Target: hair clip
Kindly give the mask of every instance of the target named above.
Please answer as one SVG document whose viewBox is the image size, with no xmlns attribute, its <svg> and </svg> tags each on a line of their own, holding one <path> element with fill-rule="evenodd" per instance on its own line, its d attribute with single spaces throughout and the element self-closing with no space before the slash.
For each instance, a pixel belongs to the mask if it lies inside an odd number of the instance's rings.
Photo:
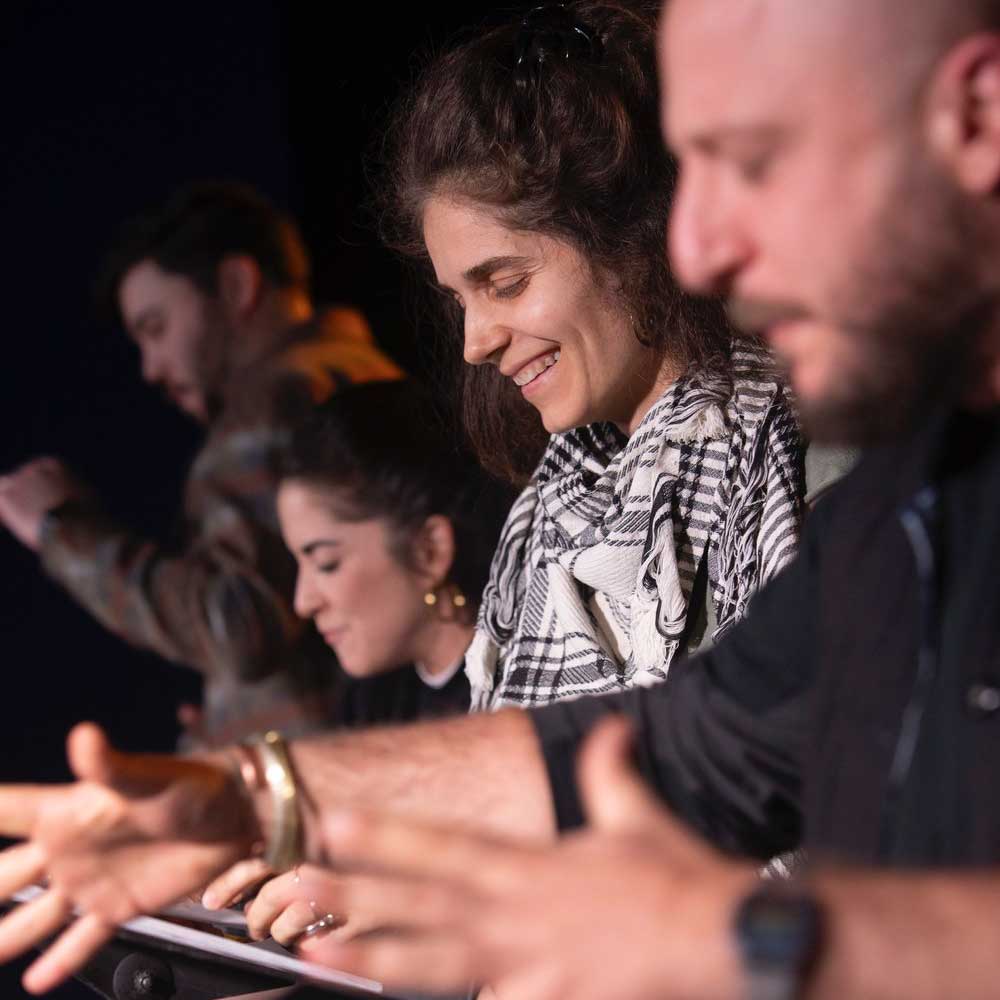
<svg viewBox="0 0 1000 1000">
<path fill-rule="evenodd" d="M 603 46 L 599 38 L 584 26 L 571 12 L 563 2 L 538 6 L 531 9 L 522 18 L 520 31 L 515 44 L 515 70 L 535 77 L 547 61 L 581 58 L 596 62 L 603 56 Z"/>
</svg>

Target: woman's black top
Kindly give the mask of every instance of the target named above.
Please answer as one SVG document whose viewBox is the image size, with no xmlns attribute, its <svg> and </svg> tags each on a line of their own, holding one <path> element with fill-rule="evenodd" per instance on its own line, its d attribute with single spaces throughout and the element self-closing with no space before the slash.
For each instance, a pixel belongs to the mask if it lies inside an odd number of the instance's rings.
<svg viewBox="0 0 1000 1000">
<path fill-rule="evenodd" d="M 470 706 L 470 686 L 462 665 L 443 687 L 435 688 L 424 682 L 411 664 L 386 673 L 366 679 L 345 678 L 333 710 L 332 726 L 358 728 L 381 724 L 405 722 L 467 713 Z"/>
</svg>

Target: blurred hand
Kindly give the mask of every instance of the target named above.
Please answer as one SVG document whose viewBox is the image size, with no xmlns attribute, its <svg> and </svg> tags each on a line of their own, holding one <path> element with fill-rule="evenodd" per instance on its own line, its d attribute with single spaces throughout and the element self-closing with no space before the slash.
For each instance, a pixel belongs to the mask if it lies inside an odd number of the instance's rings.
<svg viewBox="0 0 1000 1000">
<path fill-rule="evenodd" d="M 346 881 L 330 904 L 332 912 L 366 912 L 380 931 L 342 944 L 330 938 L 304 940 L 300 946 L 303 956 L 398 987 L 438 993 L 461 992 L 471 983 L 490 983 L 500 1000 L 662 1000 L 673 997 L 721 997 L 738 994 L 738 962 L 729 939 L 734 906 L 756 880 L 756 869 L 726 860 L 679 825 L 649 793 L 628 762 L 629 734 L 622 720 L 609 720 L 595 731 L 581 755 L 580 782 L 590 826 L 550 847 L 532 848 L 353 813 L 327 823 L 326 845 L 334 858 L 383 873 Z"/>
<path fill-rule="evenodd" d="M 0 520 L 16 538 L 33 551 L 37 551 L 40 545 L 41 526 L 44 515 L 68 500 L 83 495 L 86 491 L 58 458 L 45 457 L 36 459 L 7 475 L 0 477 Z"/>
<path fill-rule="evenodd" d="M 111 748 L 100 728 L 87 723 L 74 728 L 68 739 L 69 763 L 79 781 L 66 786 L 0 786 L 0 835 L 28 839 L 0 854 L 0 897 L 5 898 L 26 885 L 48 878 L 48 890 L 0 920 L 0 962 L 9 960 L 55 934 L 67 921 L 70 925 L 27 971 L 22 982 L 29 993 L 47 992 L 76 971 L 114 934 L 116 926 L 141 913 L 152 913 L 196 889 L 248 853 L 258 834 L 255 818 L 234 773 L 220 764 L 167 756 L 121 754 Z"/>
</svg>

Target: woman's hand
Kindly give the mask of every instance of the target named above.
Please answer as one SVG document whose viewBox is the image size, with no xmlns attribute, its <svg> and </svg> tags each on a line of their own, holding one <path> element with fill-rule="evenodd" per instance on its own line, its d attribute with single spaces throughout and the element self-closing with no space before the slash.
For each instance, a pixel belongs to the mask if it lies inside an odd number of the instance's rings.
<svg viewBox="0 0 1000 1000">
<path fill-rule="evenodd" d="M 245 913 L 250 934 L 254 939 L 260 940 L 270 936 L 286 947 L 294 944 L 310 926 L 327 919 L 329 928 L 339 930 L 338 939 L 344 940 L 353 932 L 348 930 L 349 920 L 333 912 L 337 905 L 338 887 L 342 882 L 342 878 L 329 871 L 309 865 L 304 865 L 269 881 L 262 887 Z"/>
<path fill-rule="evenodd" d="M 326 920 L 324 932 L 332 935 L 333 940 L 344 941 L 377 928 L 379 922 L 374 913 L 342 913 L 341 900 L 350 887 L 364 880 L 364 876 L 348 876 L 306 864 L 276 877 L 262 860 L 249 859 L 239 862 L 218 878 L 205 891 L 201 903 L 209 909 L 218 909 L 233 905 L 266 880 L 245 912 L 250 936 L 261 941 L 269 936 L 288 948 L 296 943 L 308 928 Z"/>
<path fill-rule="evenodd" d="M 24 987 L 34 994 L 52 989 L 80 968 L 113 935 L 117 926 L 141 913 L 153 913 L 206 883 L 249 851 L 259 835 L 256 819 L 234 771 L 218 761 L 114 752 L 100 728 L 86 723 L 72 730 L 68 740 L 69 764 L 79 781 L 65 786 L 0 786 L 0 835 L 25 838 L 25 842 L 0 853 L 0 897 L 7 898 L 23 887 L 48 879 L 47 890 L 0 921 L 0 961 L 9 960 L 68 926 L 24 975 Z"/>
</svg>

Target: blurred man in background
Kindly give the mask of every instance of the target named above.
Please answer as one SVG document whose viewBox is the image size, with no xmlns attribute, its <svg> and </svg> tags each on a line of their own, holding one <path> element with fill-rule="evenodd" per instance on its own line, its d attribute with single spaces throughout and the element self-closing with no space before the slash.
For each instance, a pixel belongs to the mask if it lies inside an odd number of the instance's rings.
<svg viewBox="0 0 1000 1000">
<path fill-rule="evenodd" d="M 192 736 L 212 744 L 268 727 L 301 733 L 323 723 L 337 666 L 322 642 L 296 618 L 291 607 L 295 567 L 280 538 L 274 508 L 275 453 L 290 425 L 341 385 L 400 377 L 399 368 L 378 349 L 361 314 L 347 307 L 316 311 L 309 292 L 309 257 L 294 224 L 254 191 L 240 184 L 202 183 L 177 193 L 161 206 L 127 222 L 107 260 L 102 293 L 140 350 L 142 377 L 207 428 L 207 439 L 190 472 L 185 495 L 186 545 L 172 552 L 110 520 L 90 490 L 78 483 L 59 459 L 40 457 L 0 480 L 0 522 L 40 557 L 43 568 L 106 626 L 128 641 L 200 671 L 205 677 L 205 711 L 183 714 Z"/>
</svg>

